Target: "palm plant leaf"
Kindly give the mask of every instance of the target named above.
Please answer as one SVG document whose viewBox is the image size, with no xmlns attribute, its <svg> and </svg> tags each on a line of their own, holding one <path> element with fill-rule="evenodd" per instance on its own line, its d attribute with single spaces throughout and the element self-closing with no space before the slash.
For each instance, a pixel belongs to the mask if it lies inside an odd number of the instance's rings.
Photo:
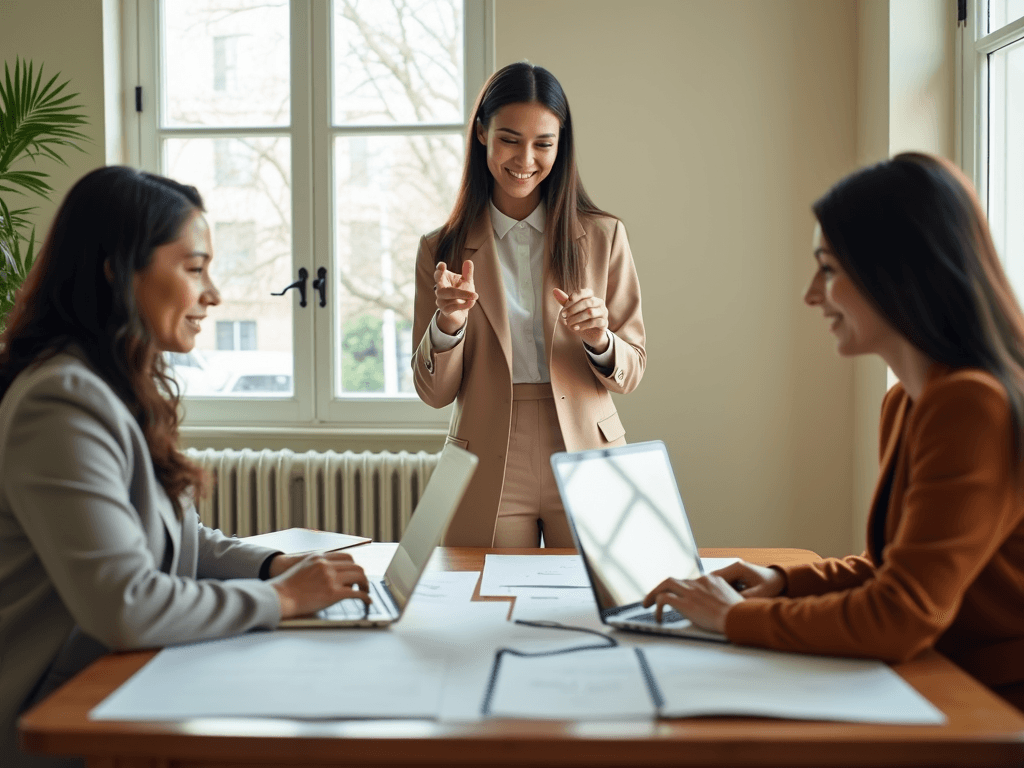
<svg viewBox="0 0 1024 768">
<path fill-rule="evenodd" d="M 4 64 L 4 77 L 0 84 L 0 190 L 29 192 L 45 196 L 52 188 L 47 184 L 48 174 L 40 171 L 11 171 L 11 166 L 21 157 L 45 156 L 67 165 L 56 150 L 71 147 L 82 151 L 76 142 L 86 141 L 88 137 L 77 128 L 87 123 L 80 104 L 74 103 L 77 93 L 64 93 L 69 81 L 58 82 L 59 72 L 44 83 L 42 79 L 42 66 L 35 72 L 33 63 L 16 60 L 13 76 L 8 65 Z"/>
</svg>

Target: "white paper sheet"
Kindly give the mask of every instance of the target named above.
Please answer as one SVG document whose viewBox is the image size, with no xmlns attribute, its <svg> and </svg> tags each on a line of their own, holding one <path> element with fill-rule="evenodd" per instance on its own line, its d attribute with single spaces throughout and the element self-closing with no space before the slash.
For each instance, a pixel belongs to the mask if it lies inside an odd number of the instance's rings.
<svg viewBox="0 0 1024 768">
<path fill-rule="evenodd" d="M 581 559 L 579 555 L 501 555 L 487 554 L 481 582 L 480 594 L 489 596 L 514 594 L 508 588 L 525 587 L 558 587 L 589 588 L 589 581 Z"/>
<path fill-rule="evenodd" d="M 449 655 L 421 644 L 406 642 L 400 635 L 384 630 L 369 629 L 343 630 L 282 630 L 247 634 L 237 637 L 168 648 L 157 654 L 151 661 L 90 713 L 90 718 L 106 720 L 178 720 L 199 717 L 246 717 L 341 718 L 345 717 L 430 718 L 438 713 Z"/>
<path fill-rule="evenodd" d="M 583 626 L 593 629 L 601 630 L 605 628 L 600 619 L 597 605 L 591 589 L 566 588 L 517 588 L 516 597 L 511 620 L 543 621 L 555 621 L 572 626 Z"/>
<path fill-rule="evenodd" d="M 645 647 L 644 652 L 664 700 L 662 717 L 682 717 L 704 715 L 743 715 L 815 720 L 910 724 L 942 724 L 946 717 L 883 662 L 780 653 L 758 649 L 697 643 L 677 643 Z"/>
<path fill-rule="evenodd" d="M 440 617 L 417 614 L 408 623 L 405 617 L 392 627 L 392 632 L 402 635 L 405 642 L 421 649 L 422 653 L 445 652 L 450 654 L 438 716 L 442 721 L 469 722 L 482 720 L 482 705 L 496 651 L 505 647 L 531 651 L 559 649 L 593 642 L 594 638 L 583 633 L 526 627 L 507 622 L 508 602 L 468 602 L 461 611 Z"/>
<path fill-rule="evenodd" d="M 740 558 L 733 558 L 701 558 L 702 565 L 705 573 L 711 573 L 735 562 L 739 562 Z"/>
<path fill-rule="evenodd" d="M 460 610 L 470 603 L 477 583 L 480 577 L 480 571 L 452 571 L 446 572 L 430 571 L 423 574 L 405 611 L 437 611 Z"/>
<path fill-rule="evenodd" d="M 279 550 L 287 554 L 317 550 L 329 551 L 346 548 L 366 543 L 373 540 L 367 537 L 315 530 L 296 527 L 267 533 L 244 537 L 244 541 Z"/>
<path fill-rule="evenodd" d="M 655 715 L 655 708 L 634 649 L 622 646 L 613 648 L 581 651 L 551 656 L 523 658 L 508 654 L 503 655 L 490 706 L 490 715 L 538 719 L 592 720 L 601 719 L 649 719 Z"/>
</svg>

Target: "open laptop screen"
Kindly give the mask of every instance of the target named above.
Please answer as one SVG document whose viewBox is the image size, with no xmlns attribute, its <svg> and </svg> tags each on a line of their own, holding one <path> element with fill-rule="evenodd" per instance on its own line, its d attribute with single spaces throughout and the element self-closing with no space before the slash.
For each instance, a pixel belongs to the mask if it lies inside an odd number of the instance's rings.
<svg viewBox="0 0 1024 768">
<path fill-rule="evenodd" d="M 637 603 L 666 577 L 693 578 L 702 574 L 700 560 L 664 444 L 660 440 L 614 448 L 554 454 L 551 461 L 562 498 L 576 537 L 577 546 L 584 557 L 601 611 Z"/>
</svg>

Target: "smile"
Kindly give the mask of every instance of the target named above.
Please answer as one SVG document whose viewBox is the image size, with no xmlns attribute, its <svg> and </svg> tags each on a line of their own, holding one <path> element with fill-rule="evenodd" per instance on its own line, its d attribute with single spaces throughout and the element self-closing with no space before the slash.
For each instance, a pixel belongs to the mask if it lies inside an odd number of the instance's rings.
<svg viewBox="0 0 1024 768">
<path fill-rule="evenodd" d="M 525 180 L 531 177 L 536 174 L 536 171 L 531 172 L 527 173 L 518 173 L 506 168 L 505 170 L 511 175 L 515 178 L 521 180 Z"/>
<path fill-rule="evenodd" d="M 201 331 L 201 326 L 200 324 L 203 317 L 186 317 L 185 320 L 186 322 L 193 331 L 197 333 Z"/>
</svg>

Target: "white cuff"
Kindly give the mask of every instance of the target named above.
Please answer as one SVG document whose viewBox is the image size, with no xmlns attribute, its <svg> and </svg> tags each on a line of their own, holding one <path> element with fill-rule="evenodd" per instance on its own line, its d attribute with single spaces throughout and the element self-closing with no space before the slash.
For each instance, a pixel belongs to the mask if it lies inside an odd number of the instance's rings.
<svg viewBox="0 0 1024 768">
<path fill-rule="evenodd" d="M 599 368 L 610 369 L 613 367 L 614 359 L 614 342 L 615 336 L 607 328 L 605 334 L 609 343 L 607 349 L 603 352 L 599 354 L 592 352 L 590 348 L 584 343 L 584 347 L 588 355 L 595 366 Z"/>
<path fill-rule="evenodd" d="M 437 310 L 432 318 L 429 329 L 431 344 L 436 351 L 441 352 L 447 351 L 455 347 L 462 339 L 465 333 L 465 324 L 453 335 L 446 334 L 437 326 L 437 321 L 439 310 Z"/>
</svg>

